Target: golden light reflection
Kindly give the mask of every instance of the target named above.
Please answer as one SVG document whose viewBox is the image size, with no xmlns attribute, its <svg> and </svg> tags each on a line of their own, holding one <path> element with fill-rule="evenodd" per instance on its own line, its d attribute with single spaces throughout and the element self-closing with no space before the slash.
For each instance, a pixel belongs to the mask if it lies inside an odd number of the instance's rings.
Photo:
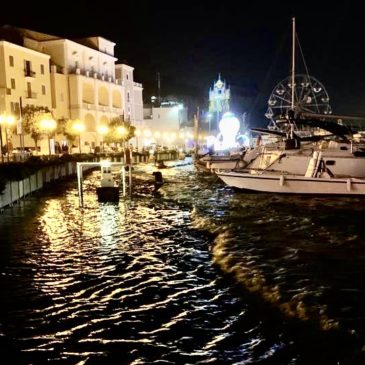
<svg viewBox="0 0 365 365">
<path fill-rule="evenodd" d="M 339 325 L 338 322 L 330 318 L 326 314 L 326 307 L 318 305 L 314 307 L 306 304 L 305 301 L 306 294 L 296 295 L 292 296 L 289 301 L 283 298 L 279 285 L 272 285 L 268 283 L 262 270 L 255 266 L 255 261 L 250 256 L 246 256 L 243 263 L 241 254 L 238 261 L 235 257 L 234 252 L 229 247 L 229 243 L 232 238 L 229 232 L 227 231 L 220 234 L 216 239 L 213 249 L 213 262 L 219 266 L 223 271 L 233 276 L 237 282 L 241 284 L 248 291 L 257 293 L 266 301 L 277 307 L 288 316 L 302 320 L 307 320 L 317 318 L 321 329 L 326 330 L 337 329 Z M 206 227 L 207 223 L 205 218 L 199 215 L 193 219 L 196 223 L 196 228 Z M 199 214 L 195 210 L 193 214 Z"/>
</svg>

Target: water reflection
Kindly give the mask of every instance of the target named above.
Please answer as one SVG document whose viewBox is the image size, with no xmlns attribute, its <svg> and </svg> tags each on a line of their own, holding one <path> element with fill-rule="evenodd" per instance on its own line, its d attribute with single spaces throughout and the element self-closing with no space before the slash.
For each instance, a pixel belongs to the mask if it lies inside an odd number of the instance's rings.
<svg viewBox="0 0 365 365">
<path fill-rule="evenodd" d="M 68 363 L 223 363 L 332 364 L 353 362 L 360 358 L 364 338 L 363 311 L 365 299 L 363 279 L 365 251 L 362 223 L 364 218 L 360 203 L 355 201 L 288 198 L 271 195 L 243 194 L 224 187 L 214 176 L 198 174 L 191 165 L 163 170 L 165 182 L 158 197 L 146 190 L 154 167 L 136 170 L 134 178 L 142 183 L 135 186 L 133 200 L 121 200 L 118 205 L 98 203 L 92 186 L 97 177 L 94 173 L 88 177 L 89 187 L 85 193 L 85 208 L 80 211 L 75 183 L 71 183 L 0 215 L 1 232 L 6 232 L 6 243 L 2 244 L 0 288 L 3 299 L 0 314 L 0 345 L 20 363 L 43 363 L 53 361 Z"/>
</svg>

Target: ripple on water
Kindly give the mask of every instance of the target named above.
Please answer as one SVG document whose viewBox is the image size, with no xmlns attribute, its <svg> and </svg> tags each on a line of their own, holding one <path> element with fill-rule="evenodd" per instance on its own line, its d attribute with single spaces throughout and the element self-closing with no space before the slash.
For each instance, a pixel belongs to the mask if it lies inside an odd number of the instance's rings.
<svg viewBox="0 0 365 365">
<path fill-rule="evenodd" d="M 67 184 L 58 191 L 49 191 L 41 198 L 3 215 L 0 224 L 6 229 L 8 245 L 2 247 L 0 287 L 4 299 L 0 316 L 0 332 L 9 347 L 9 353 L 21 352 L 17 357 L 27 363 L 40 363 L 54 361 L 69 363 L 164 363 L 168 364 L 183 363 L 310 363 L 319 358 L 316 351 L 321 347 L 328 350 L 334 342 L 321 332 L 308 329 L 301 323 L 311 322 L 321 329 L 347 329 L 362 334 L 364 327 L 358 318 L 363 318 L 364 288 L 362 281 L 364 252 L 363 233 L 359 228 L 364 217 L 360 208 L 353 219 L 347 202 L 316 199 L 285 198 L 273 195 L 241 194 L 225 187 L 212 175 L 196 174 L 191 166 L 163 170 L 165 184 L 157 196 L 147 190 L 152 176 L 150 167 L 135 173 L 135 179 L 146 183 L 135 187 L 135 198 L 116 205 L 97 204 L 94 189 L 97 173 L 89 176 L 84 209 L 78 209 L 78 197 L 73 183 Z M 320 359 L 322 364 L 343 358 L 337 351 Z M 342 352 L 347 354 L 352 345 L 347 339 L 348 347 Z M 290 323 L 290 318 L 300 319 Z"/>
</svg>

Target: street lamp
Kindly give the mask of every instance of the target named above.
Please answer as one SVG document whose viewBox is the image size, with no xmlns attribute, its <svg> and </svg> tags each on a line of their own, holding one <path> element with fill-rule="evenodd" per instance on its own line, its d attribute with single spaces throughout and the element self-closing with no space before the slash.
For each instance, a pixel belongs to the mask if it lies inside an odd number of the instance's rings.
<svg viewBox="0 0 365 365">
<path fill-rule="evenodd" d="M 5 133 L 7 152 L 7 158 L 9 163 L 9 144 L 7 131 L 9 127 L 10 127 L 15 124 L 15 120 L 14 116 L 5 114 L 4 114 L 0 116 L 0 138 L 2 162 L 4 162 L 3 149 L 2 133 L 1 126 L 4 125 L 5 129 Z"/>
<path fill-rule="evenodd" d="M 78 133 L 79 137 L 79 152 L 81 155 L 81 133 L 85 130 L 85 126 L 83 122 L 82 121 L 77 119 L 78 120 L 75 120 L 72 126 L 73 130 Z"/>
<path fill-rule="evenodd" d="M 117 131 L 116 129 L 118 135 L 122 138 L 122 145 L 124 151 L 124 148 L 125 138 L 127 134 L 127 130 L 125 126 L 121 126 L 117 127 Z"/>
<path fill-rule="evenodd" d="M 128 132 L 125 126 L 121 126 L 117 127 L 117 134 L 122 138 L 123 154 L 123 159 L 124 163 L 126 162 L 126 158 L 125 143 L 125 137 L 126 137 Z"/>
<path fill-rule="evenodd" d="M 104 136 L 108 133 L 109 129 L 108 126 L 104 125 L 100 125 L 98 128 L 98 132 L 101 136 L 102 134 L 102 152 L 104 152 Z"/>
<path fill-rule="evenodd" d="M 47 135 L 48 141 L 48 145 L 49 155 L 51 155 L 50 135 L 56 128 L 57 126 L 57 124 L 55 120 L 51 118 L 45 118 L 40 120 L 40 129 L 46 133 Z"/>
<path fill-rule="evenodd" d="M 141 131 L 138 129 L 136 129 L 134 133 L 136 138 L 136 149 L 138 153 L 138 139 L 140 136 L 141 135 Z"/>
</svg>

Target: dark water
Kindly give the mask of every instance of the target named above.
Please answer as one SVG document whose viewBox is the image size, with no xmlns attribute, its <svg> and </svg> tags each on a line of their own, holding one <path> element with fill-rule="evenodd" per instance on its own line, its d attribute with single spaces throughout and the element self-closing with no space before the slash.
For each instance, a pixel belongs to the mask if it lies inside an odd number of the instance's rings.
<svg viewBox="0 0 365 365">
<path fill-rule="evenodd" d="M 158 195 L 151 194 L 152 166 L 135 172 L 135 197 L 117 205 L 97 204 L 94 190 L 97 173 L 90 175 L 87 181 L 84 210 L 79 209 L 75 182 L 71 181 L 51 188 L 0 214 L 0 352 L 3 364 L 288 364 L 365 364 L 365 219 L 363 199 L 290 197 L 267 194 L 247 194 L 227 188 L 214 176 L 196 172 L 192 165 L 162 170 L 166 182 Z"/>
</svg>

